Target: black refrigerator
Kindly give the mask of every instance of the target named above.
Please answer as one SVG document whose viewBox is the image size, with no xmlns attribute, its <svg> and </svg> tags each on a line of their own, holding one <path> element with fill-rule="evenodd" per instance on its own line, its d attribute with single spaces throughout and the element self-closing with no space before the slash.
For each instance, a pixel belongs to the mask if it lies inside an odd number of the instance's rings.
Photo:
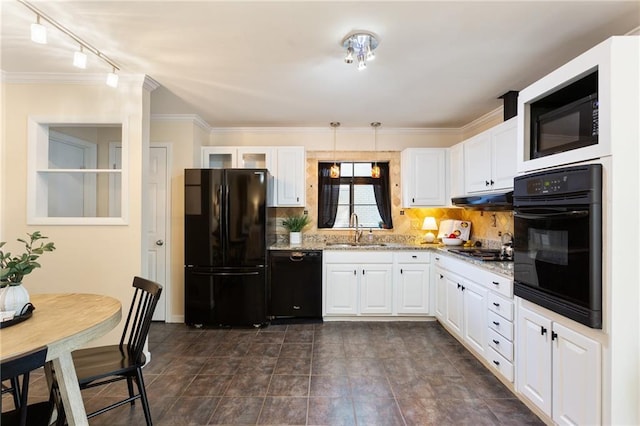
<svg viewBox="0 0 640 426">
<path fill-rule="evenodd" d="M 268 247 L 275 241 L 275 220 L 268 205 L 270 175 L 266 169 L 185 169 L 185 324 L 199 326 L 258 326 L 267 322 Z"/>
</svg>

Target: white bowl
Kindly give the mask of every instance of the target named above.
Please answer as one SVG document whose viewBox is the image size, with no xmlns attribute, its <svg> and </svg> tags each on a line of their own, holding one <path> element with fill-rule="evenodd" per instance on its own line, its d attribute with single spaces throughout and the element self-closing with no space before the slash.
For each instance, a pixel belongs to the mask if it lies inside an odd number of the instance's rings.
<svg viewBox="0 0 640 426">
<path fill-rule="evenodd" d="M 461 245 L 465 242 L 462 239 L 458 238 L 442 238 L 442 242 L 446 245 L 455 246 Z"/>
</svg>

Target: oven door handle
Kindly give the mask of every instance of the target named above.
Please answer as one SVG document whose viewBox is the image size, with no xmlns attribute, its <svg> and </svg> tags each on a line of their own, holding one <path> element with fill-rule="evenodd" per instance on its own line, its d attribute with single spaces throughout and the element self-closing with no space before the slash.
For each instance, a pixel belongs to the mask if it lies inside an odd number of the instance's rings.
<svg viewBox="0 0 640 426">
<path fill-rule="evenodd" d="M 524 213 L 516 211 L 514 212 L 514 216 L 524 219 L 530 219 L 535 220 L 549 218 L 572 218 L 588 216 L 590 211 L 582 210 L 573 210 L 571 211 L 567 211 L 552 213 Z"/>
</svg>

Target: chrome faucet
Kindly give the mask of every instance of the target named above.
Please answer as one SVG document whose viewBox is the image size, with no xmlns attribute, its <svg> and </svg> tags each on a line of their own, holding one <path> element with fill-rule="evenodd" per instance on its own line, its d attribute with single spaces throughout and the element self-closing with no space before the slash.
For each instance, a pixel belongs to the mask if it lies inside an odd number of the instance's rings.
<svg viewBox="0 0 640 426">
<path fill-rule="evenodd" d="M 357 214 L 355 212 L 351 214 L 349 223 L 349 227 L 354 228 L 354 242 L 356 245 L 359 241 L 362 235 L 362 230 L 359 229 L 359 223 Z"/>
</svg>

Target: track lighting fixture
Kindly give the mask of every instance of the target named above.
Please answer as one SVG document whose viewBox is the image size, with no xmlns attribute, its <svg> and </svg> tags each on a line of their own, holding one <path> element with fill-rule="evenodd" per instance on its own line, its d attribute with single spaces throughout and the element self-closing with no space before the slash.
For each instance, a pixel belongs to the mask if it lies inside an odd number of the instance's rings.
<svg viewBox="0 0 640 426">
<path fill-rule="evenodd" d="M 86 69 L 87 63 L 87 56 L 83 51 L 83 47 L 81 44 L 80 49 L 80 50 L 75 52 L 74 54 L 73 65 L 78 68 L 82 69 Z"/>
<path fill-rule="evenodd" d="M 43 44 L 47 44 L 47 32 L 46 27 L 40 24 L 40 15 L 37 15 L 37 19 L 36 23 L 31 23 L 31 40 L 36 43 Z"/>
<path fill-rule="evenodd" d="M 112 72 L 108 73 L 106 81 L 106 84 L 111 87 L 116 88 L 118 87 L 119 76 L 116 74 L 116 70 L 117 69 L 113 68 Z"/>
<path fill-rule="evenodd" d="M 31 25 L 31 37 L 32 41 L 42 44 L 47 43 L 47 29 L 39 23 L 41 19 L 45 20 L 51 25 L 69 37 L 80 45 L 80 50 L 74 53 L 73 65 L 79 68 L 85 69 L 87 64 L 87 57 L 84 49 L 88 50 L 112 68 L 112 72 L 107 74 L 106 84 L 115 89 L 118 85 L 119 76 L 115 73 L 121 69 L 116 63 L 96 48 L 82 39 L 62 25 L 25 0 L 16 0 L 36 14 L 37 22 Z"/>
<path fill-rule="evenodd" d="M 346 50 L 345 63 L 350 64 L 354 62 L 354 54 L 357 61 L 357 70 L 366 70 L 367 62 L 375 59 L 374 51 L 378 45 L 378 40 L 372 33 L 365 31 L 357 31 L 346 36 L 342 41 L 342 45 Z"/>
</svg>

